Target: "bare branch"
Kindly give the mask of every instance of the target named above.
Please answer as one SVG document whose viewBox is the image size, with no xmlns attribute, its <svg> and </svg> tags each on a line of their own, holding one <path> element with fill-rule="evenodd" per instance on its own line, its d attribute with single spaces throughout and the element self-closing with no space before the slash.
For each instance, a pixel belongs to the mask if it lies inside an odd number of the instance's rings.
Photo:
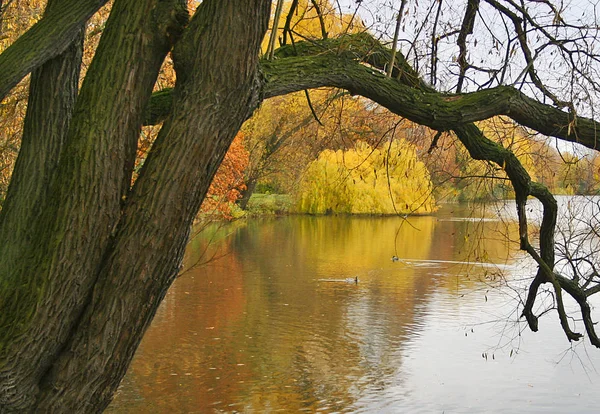
<svg viewBox="0 0 600 414">
<path fill-rule="evenodd" d="M 468 2 L 458 38 L 457 43 L 459 47 L 459 53 L 457 61 L 460 69 L 456 92 L 460 94 L 464 81 L 466 72 L 469 66 L 466 58 L 467 54 L 467 49 L 466 40 L 468 35 L 472 34 L 475 20 L 479 7 L 479 0 L 469 0 Z"/>
</svg>

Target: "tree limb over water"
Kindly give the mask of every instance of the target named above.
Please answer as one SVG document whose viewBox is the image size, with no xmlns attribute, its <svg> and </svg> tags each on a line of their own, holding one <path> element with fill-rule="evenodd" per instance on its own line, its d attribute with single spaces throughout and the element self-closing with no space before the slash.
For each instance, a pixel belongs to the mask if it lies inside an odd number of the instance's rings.
<svg viewBox="0 0 600 414">
<path fill-rule="evenodd" d="M 368 34 L 363 33 L 334 39 L 297 43 L 293 46 L 284 46 L 276 51 L 274 60 L 261 60 L 260 67 L 264 76 L 263 95 L 265 99 L 307 89 L 323 87 L 336 87 L 367 98 L 412 121 L 438 131 L 453 131 L 469 152 L 472 158 L 493 162 L 505 170 L 515 191 L 519 225 L 520 248 L 528 253 L 540 267 L 531 283 L 522 314 L 533 331 L 538 331 L 537 316 L 532 312 L 540 286 L 549 282 L 553 288 L 561 326 L 569 340 L 579 340 L 583 334 L 571 331 L 563 301 L 563 290 L 578 302 L 590 342 L 600 348 L 600 340 L 595 331 L 587 298 L 599 290 L 600 285 L 585 289 L 574 279 L 554 272 L 555 230 L 557 219 L 557 202 L 545 186 L 532 181 L 529 174 L 518 159 L 511 151 L 488 139 L 474 123 L 500 115 L 508 116 L 516 122 L 541 134 L 581 144 L 591 149 L 600 150 L 598 135 L 600 123 L 595 121 L 538 101 L 510 86 L 503 86 L 462 94 L 448 94 L 437 92 L 423 81 L 400 54 L 389 79 L 384 71 L 392 52 Z M 529 196 L 539 199 L 543 206 L 543 217 L 540 230 L 540 243 L 538 251 L 530 244 L 525 205 Z M 164 90 L 153 95 L 146 117 L 146 124 L 157 123 L 168 114 L 170 106 L 170 90 Z"/>
<path fill-rule="evenodd" d="M 275 52 L 276 60 L 261 60 L 260 66 L 265 78 L 263 89 L 264 98 L 269 98 L 307 89 L 323 87 L 337 87 L 373 100 L 391 111 L 412 121 L 439 131 L 447 131 L 457 126 L 487 119 L 499 115 L 505 115 L 522 125 L 542 134 L 577 143 L 596 150 L 600 149 L 600 123 L 592 119 L 579 116 L 533 99 L 511 86 L 502 86 L 464 94 L 445 94 L 436 91 L 420 79 L 401 55 L 391 77 L 387 79 L 383 70 L 391 52 L 368 34 L 362 33 L 357 35 L 349 35 L 341 38 L 310 42 L 298 42 L 295 47 L 285 46 Z M 170 110 L 170 89 L 154 93 L 145 118 L 145 124 L 156 124 L 165 118 Z"/>
</svg>

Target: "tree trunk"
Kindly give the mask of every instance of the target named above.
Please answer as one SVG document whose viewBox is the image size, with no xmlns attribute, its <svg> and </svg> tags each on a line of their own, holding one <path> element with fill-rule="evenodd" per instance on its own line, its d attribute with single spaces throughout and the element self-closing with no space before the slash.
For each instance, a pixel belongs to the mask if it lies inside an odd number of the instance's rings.
<svg viewBox="0 0 600 414">
<path fill-rule="evenodd" d="M 104 257 L 92 295 L 68 342 L 42 381 L 36 412 L 101 412 L 109 403 L 143 335 L 167 289 L 179 271 L 192 222 L 207 191 L 213 176 L 242 123 L 258 104 L 260 83 L 257 76 L 258 51 L 268 23 L 270 1 L 204 0 L 173 53 L 178 80 L 174 93 L 173 112 L 164 125 L 126 202 L 122 217 Z M 259 24 L 247 25 L 248 20 Z"/>
<path fill-rule="evenodd" d="M 249 201 L 251 197 L 255 190 L 258 180 L 255 176 L 251 176 L 247 179 L 246 186 L 246 190 L 242 191 L 242 195 L 238 202 L 241 209 L 246 210 Z"/>
<path fill-rule="evenodd" d="M 49 59 L 60 54 L 71 44 L 83 27 L 85 23 L 107 0 L 58 0 L 51 3 L 53 7 L 48 7 L 44 17 L 0 55 L 0 100 L 2 100 L 13 87 L 31 71 Z"/>
<path fill-rule="evenodd" d="M 10 235 L 12 242 L 3 244 L 19 247 L 10 257 L 11 261 L 3 259 L 0 263 L 0 296 L 3 311 L 0 317 L 0 400 L 5 410 L 24 410 L 34 404 L 40 381 L 68 340 L 89 297 L 121 213 L 121 204 L 124 184 L 130 178 L 123 172 L 134 156 L 145 108 L 161 65 L 170 47 L 171 28 L 181 13 L 187 14 L 179 1 L 139 0 L 117 0 L 77 100 L 65 143 L 48 161 L 57 166 L 45 180 L 48 196 L 40 203 L 40 199 L 27 199 L 27 194 L 14 194 L 15 199 L 21 198 L 21 205 L 34 204 L 39 212 L 29 231 Z M 13 180 L 27 182 L 25 169 L 16 171 Z M 40 93 L 47 96 L 52 93 L 51 85 L 44 84 Z M 14 219 L 6 220 L 3 226 L 15 228 L 14 220 L 22 217 L 16 214 Z M 52 112 L 58 108 L 44 105 L 37 110 Z M 30 111 L 28 118 L 32 120 L 42 115 Z M 37 129 L 43 134 L 50 133 L 41 126 Z M 24 185 L 19 192 L 27 190 Z"/>
<path fill-rule="evenodd" d="M 0 212 L 0 257 L 2 257 L 2 268 L 8 271 L 17 267 L 21 254 L 36 237 L 32 223 L 41 213 L 41 207 L 46 197 L 50 177 L 57 167 L 59 157 L 68 129 L 78 90 L 78 83 L 83 46 L 83 30 L 78 38 L 62 55 L 48 61 L 40 68 L 34 71 L 31 78 L 28 103 L 21 146 L 6 199 Z M 9 405 L 16 409 L 21 409 L 30 404 L 33 397 L 33 390 L 25 393 L 23 386 L 14 388 L 7 386 L 17 380 L 15 372 L 19 371 L 18 377 L 40 376 L 35 365 L 25 365 L 17 367 L 17 359 L 7 360 L 8 364 L 0 367 L 0 406 Z M 17 305 L 7 300 L 3 293 L 7 290 L 7 278 L 1 279 L 2 287 L 2 307 L 4 317 L 0 316 L 4 324 L 7 316 L 13 315 L 9 307 Z"/>
<path fill-rule="evenodd" d="M 64 53 L 48 61 L 32 73 L 29 91 L 29 95 L 21 145 L 6 198 L 0 212 L 0 257 L 13 268 L 16 253 L 23 247 L 16 243 L 33 238 L 31 223 L 41 212 L 39 208 L 43 202 L 51 175 L 58 166 L 59 156 L 66 138 L 76 100 L 83 47 L 83 29 L 76 40 Z M 47 7 L 51 7 L 57 0 L 50 0 Z M 14 237 L 28 232 L 28 237 Z"/>
</svg>

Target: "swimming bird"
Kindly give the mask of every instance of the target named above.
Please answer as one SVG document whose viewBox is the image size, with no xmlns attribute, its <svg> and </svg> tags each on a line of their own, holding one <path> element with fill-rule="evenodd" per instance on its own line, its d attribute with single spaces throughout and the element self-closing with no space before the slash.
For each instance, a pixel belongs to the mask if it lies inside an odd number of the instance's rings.
<svg viewBox="0 0 600 414">
<path fill-rule="evenodd" d="M 395 256 L 392 256 L 391 260 L 394 262 L 398 262 L 400 260 L 397 256 L 393 255 Z"/>
<path fill-rule="evenodd" d="M 355 278 L 347 278 L 344 280 L 348 283 L 353 283 L 358 284 L 358 276 L 353 277 Z"/>
</svg>

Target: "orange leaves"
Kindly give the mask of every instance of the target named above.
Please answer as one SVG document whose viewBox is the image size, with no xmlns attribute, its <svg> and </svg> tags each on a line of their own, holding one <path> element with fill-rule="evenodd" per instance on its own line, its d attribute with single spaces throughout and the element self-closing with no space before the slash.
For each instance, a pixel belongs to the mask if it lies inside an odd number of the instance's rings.
<svg viewBox="0 0 600 414">
<path fill-rule="evenodd" d="M 202 204 L 200 212 L 212 218 L 218 218 L 233 219 L 235 207 L 234 203 L 241 195 L 241 191 L 245 190 L 244 173 L 249 161 L 249 153 L 245 148 L 243 142 L 244 137 L 242 133 L 238 133 L 231 145 L 212 182 L 205 199 Z"/>
</svg>

